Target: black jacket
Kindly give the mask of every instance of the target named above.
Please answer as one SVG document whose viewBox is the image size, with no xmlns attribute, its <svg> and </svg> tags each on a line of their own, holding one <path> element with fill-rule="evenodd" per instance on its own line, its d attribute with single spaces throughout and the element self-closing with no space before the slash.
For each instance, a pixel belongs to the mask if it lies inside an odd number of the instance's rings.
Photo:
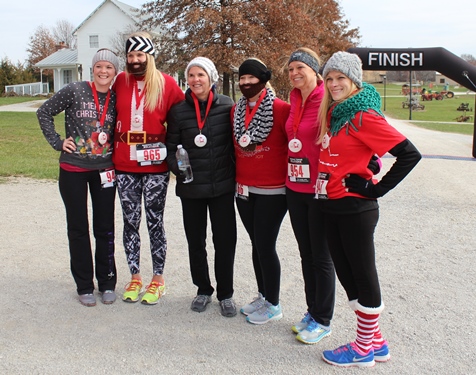
<svg viewBox="0 0 476 375">
<path fill-rule="evenodd" d="M 166 138 L 167 154 L 167 162 L 170 170 L 177 176 L 176 195 L 182 198 L 210 198 L 233 192 L 235 188 L 235 174 L 234 151 L 230 113 L 233 103 L 232 99 L 227 96 L 217 94 L 213 87 L 213 102 L 201 133 L 207 137 L 207 143 L 203 148 L 195 145 L 194 140 L 199 131 L 194 102 L 189 88 L 185 94 L 185 100 L 173 106 L 167 116 L 167 134 Z M 193 174 L 193 181 L 185 185 L 178 168 L 175 155 L 178 144 L 182 144 L 184 149 L 188 152 Z M 205 114 L 207 102 L 199 102 L 202 119 Z"/>
</svg>

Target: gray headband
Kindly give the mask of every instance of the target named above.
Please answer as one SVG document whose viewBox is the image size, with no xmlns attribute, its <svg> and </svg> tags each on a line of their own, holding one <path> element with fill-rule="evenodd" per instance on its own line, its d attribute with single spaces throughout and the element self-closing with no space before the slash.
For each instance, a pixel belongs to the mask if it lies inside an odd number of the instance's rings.
<svg viewBox="0 0 476 375">
<path fill-rule="evenodd" d="M 298 51 L 293 52 L 290 57 L 288 62 L 288 66 L 291 62 L 295 61 L 299 61 L 304 63 L 314 70 L 316 74 L 319 74 L 319 69 L 320 69 L 318 61 L 311 55 L 309 53 L 302 51 L 298 50 Z"/>
</svg>

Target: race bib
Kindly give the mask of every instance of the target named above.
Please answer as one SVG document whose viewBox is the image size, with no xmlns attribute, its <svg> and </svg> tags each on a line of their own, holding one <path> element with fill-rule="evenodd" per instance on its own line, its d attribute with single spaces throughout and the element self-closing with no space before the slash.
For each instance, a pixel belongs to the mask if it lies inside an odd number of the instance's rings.
<svg viewBox="0 0 476 375">
<path fill-rule="evenodd" d="M 310 183 L 310 169 L 309 160 L 306 158 L 296 158 L 290 157 L 288 161 L 288 177 L 290 182 L 301 183 Z"/>
<path fill-rule="evenodd" d="M 330 177 L 330 173 L 326 173 L 320 172 L 317 179 L 316 183 L 315 192 L 315 199 L 328 199 L 327 189 L 327 185 Z"/>
<path fill-rule="evenodd" d="M 236 186 L 236 188 L 235 197 L 248 201 L 249 199 L 249 187 L 246 185 L 241 184 L 237 183 Z"/>
<path fill-rule="evenodd" d="M 105 170 L 100 170 L 99 172 L 100 176 L 101 184 L 103 188 L 113 187 L 115 184 L 116 178 L 114 169 L 109 169 Z"/>
<path fill-rule="evenodd" d="M 150 143 L 140 144 L 136 145 L 136 153 L 137 161 L 140 166 L 145 166 L 161 164 L 165 159 L 167 155 L 167 150 L 165 145 L 160 142 L 155 143 Z"/>
</svg>

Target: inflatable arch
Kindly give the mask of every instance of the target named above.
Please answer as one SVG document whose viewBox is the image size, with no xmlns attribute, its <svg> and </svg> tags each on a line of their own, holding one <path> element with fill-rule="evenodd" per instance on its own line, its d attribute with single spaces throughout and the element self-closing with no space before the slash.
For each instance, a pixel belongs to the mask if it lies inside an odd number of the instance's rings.
<svg viewBox="0 0 476 375">
<path fill-rule="evenodd" d="M 472 91 L 476 91 L 476 67 L 445 49 L 440 47 L 434 48 L 408 48 L 404 49 L 370 48 L 361 48 L 357 47 L 348 49 L 348 52 L 354 53 L 358 55 L 362 61 L 364 70 L 406 71 L 437 71 L 456 82 Z M 472 157 L 476 158 L 476 116 L 474 121 Z M 476 106 L 476 97 L 475 99 L 475 108 Z"/>
</svg>

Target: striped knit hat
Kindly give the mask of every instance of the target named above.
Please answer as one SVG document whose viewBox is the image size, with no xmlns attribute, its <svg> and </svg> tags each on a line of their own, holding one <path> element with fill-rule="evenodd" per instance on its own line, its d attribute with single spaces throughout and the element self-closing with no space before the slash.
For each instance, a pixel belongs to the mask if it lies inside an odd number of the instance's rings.
<svg viewBox="0 0 476 375">
<path fill-rule="evenodd" d="M 132 36 L 126 40 L 126 54 L 132 51 L 141 51 L 145 53 L 147 53 L 153 56 L 155 55 L 155 48 L 153 43 L 152 40 L 146 37 L 140 36 Z"/>
</svg>

